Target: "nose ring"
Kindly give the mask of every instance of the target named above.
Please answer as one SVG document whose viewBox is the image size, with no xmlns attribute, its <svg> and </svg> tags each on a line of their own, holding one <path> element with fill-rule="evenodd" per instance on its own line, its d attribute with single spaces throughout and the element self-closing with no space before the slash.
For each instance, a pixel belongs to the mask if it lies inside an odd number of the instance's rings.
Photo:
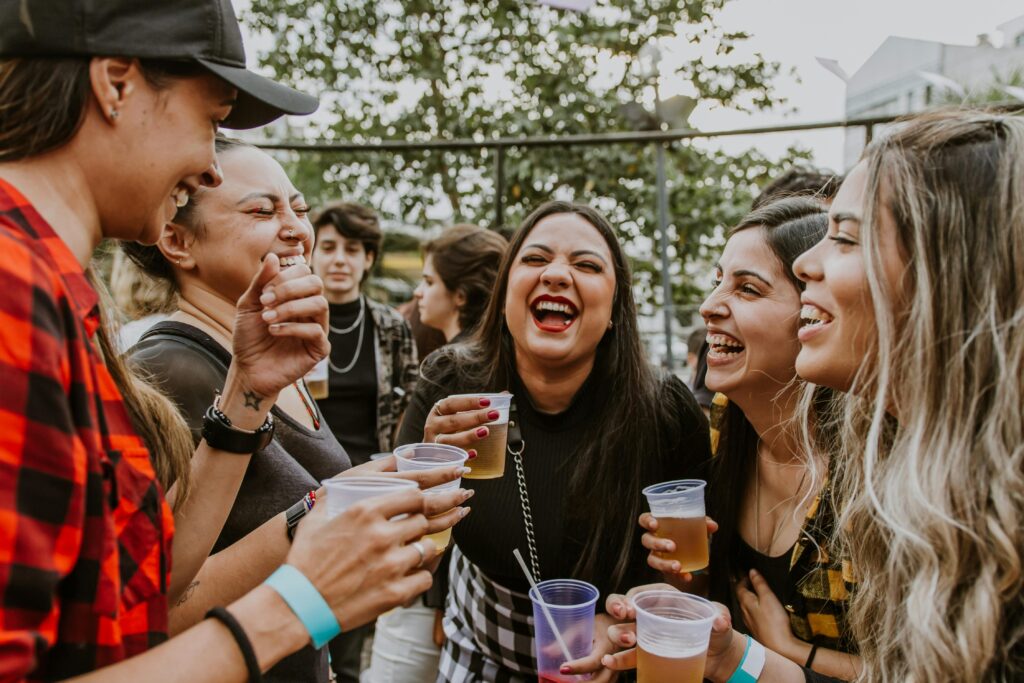
<svg viewBox="0 0 1024 683">
<path fill-rule="evenodd" d="M 288 239 L 294 239 L 295 235 L 295 233 L 294 229 L 289 229 L 287 235 Z"/>
</svg>

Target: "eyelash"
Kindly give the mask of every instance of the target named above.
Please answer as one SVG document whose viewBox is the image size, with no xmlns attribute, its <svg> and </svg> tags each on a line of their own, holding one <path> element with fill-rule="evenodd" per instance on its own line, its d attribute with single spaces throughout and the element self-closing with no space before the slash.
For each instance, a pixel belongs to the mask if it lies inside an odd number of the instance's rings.
<svg viewBox="0 0 1024 683">
<path fill-rule="evenodd" d="M 745 284 L 740 287 L 740 291 L 746 294 L 755 296 L 759 296 L 762 294 L 755 288 L 749 284 Z M 720 287 L 722 283 L 722 279 L 716 277 L 712 279 L 713 290 Z"/>
<path fill-rule="evenodd" d="M 251 212 L 252 214 L 262 216 L 271 217 L 275 215 L 275 211 L 272 209 L 269 210 L 265 209 L 257 209 Z M 308 207 L 302 207 L 294 208 L 293 211 L 296 215 L 301 217 L 307 215 L 311 209 Z"/>
<path fill-rule="evenodd" d="M 832 235 L 828 239 L 838 244 L 846 246 L 853 246 L 859 244 L 854 241 L 844 237 L 837 235 Z"/>
<path fill-rule="evenodd" d="M 528 265 L 538 265 L 545 264 L 548 262 L 546 258 L 538 255 L 526 255 L 521 258 L 521 262 Z M 573 264 L 578 268 L 583 268 L 589 270 L 595 274 L 603 272 L 603 268 L 599 264 L 588 261 L 584 261 Z"/>
</svg>

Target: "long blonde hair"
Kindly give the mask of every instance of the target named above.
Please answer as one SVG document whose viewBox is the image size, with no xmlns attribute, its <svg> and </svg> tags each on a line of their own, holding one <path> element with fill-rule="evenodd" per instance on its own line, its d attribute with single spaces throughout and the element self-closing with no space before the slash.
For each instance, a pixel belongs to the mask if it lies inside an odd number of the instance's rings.
<svg viewBox="0 0 1024 683">
<path fill-rule="evenodd" d="M 869 179 L 861 235 L 878 334 L 844 403 L 836 454 L 839 473 L 836 494 L 846 504 L 837 532 L 852 557 L 859 582 L 849 618 L 865 664 L 862 681 L 1017 681 L 1024 673 L 1024 616 L 1022 558 L 1024 551 L 1024 141 L 1024 120 L 977 111 L 945 109 L 909 120 L 865 151 Z M 891 286 L 884 280 L 878 225 L 883 211 L 891 211 L 906 269 L 901 283 Z"/>
</svg>

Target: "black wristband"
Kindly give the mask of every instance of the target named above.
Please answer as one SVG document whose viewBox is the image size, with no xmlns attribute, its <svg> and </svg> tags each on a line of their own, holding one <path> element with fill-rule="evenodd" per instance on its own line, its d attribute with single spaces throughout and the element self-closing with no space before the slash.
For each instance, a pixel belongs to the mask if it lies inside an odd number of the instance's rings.
<svg viewBox="0 0 1024 683">
<path fill-rule="evenodd" d="M 812 669 L 812 665 L 818 649 L 819 645 L 817 644 L 812 644 L 808 657 L 804 666 L 804 668 L 808 669 Z"/>
<path fill-rule="evenodd" d="M 262 683 L 262 674 L 253 647 L 244 630 L 234 616 L 223 607 L 215 607 L 206 613 L 205 618 L 215 618 L 228 628 L 236 642 L 243 656 L 248 673 L 250 683 Z"/>
<path fill-rule="evenodd" d="M 213 404 L 209 407 L 204 416 L 202 427 L 202 436 L 210 447 L 231 453 L 248 455 L 264 448 L 271 442 L 274 432 L 274 422 L 269 412 L 263 424 L 254 432 L 244 431 L 234 427 L 226 415 Z"/>
</svg>

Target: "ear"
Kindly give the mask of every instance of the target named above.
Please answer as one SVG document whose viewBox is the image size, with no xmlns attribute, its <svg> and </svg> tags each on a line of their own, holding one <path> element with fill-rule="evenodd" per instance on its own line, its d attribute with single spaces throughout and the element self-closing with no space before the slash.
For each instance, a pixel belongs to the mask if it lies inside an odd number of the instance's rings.
<svg viewBox="0 0 1024 683">
<path fill-rule="evenodd" d="M 92 92 L 100 109 L 101 114 L 108 123 L 113 124 L 118 118 L 125 104 L 135 91 L 138 80 L 142 76 L 136 60 L 119 57 L 98 57 L 91 59 L 89 67 L 90 79 Z"/>
<path fill-rule="evenodd" d="M 376 260 L 376 252 L 366 252 L 366 272 L 371 271 Z"/>
<path fill-rule="evenodd" d="M 453 294 L 453 298 L 456 308 L 459 309 L 463 308 L 467 302 L 467 297 L 462 287 L 458 287 Z"/>
<path fill-rule="evenodd" d="M 157 244 L 164 257 L 170 261 L 173 267 L 183 270 L 189 270 L 195 267 L 196 263 L 192 253 L 192 247 L 195 242 L 195 236 L 190 229 L 175 223 L 169 223 L 164 226 Z"/>
</svg>

